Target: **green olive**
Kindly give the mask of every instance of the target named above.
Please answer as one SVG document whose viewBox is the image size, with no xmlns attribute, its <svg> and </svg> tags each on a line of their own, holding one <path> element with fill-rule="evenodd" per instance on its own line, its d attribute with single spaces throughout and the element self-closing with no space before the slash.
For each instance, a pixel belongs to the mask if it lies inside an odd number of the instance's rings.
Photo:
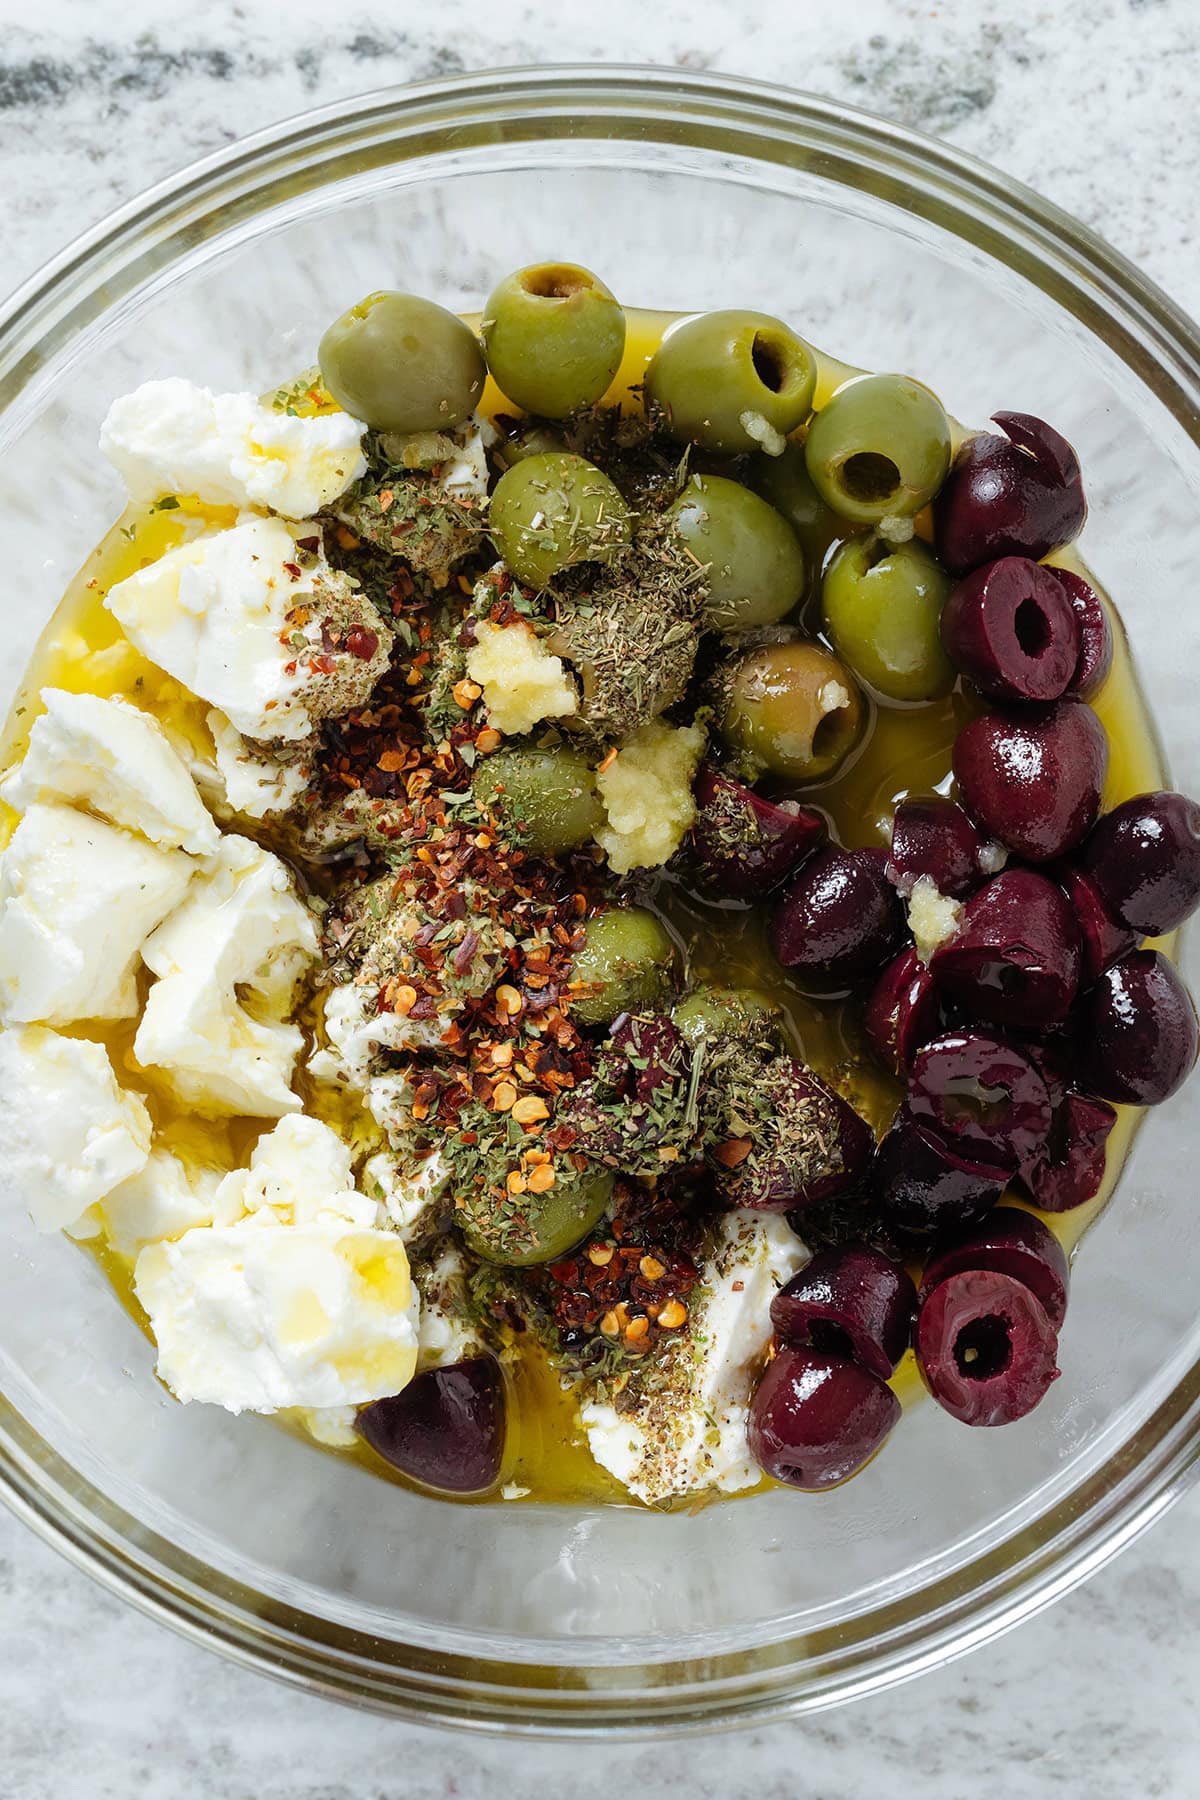
<svg viewBox="0 0 1200 1800">
<path fill-rule="evenodd" d="M 514 827 L 522 844 L 537 855 L 552 855 L 572 849 L 592 840 L 603 818 L 592 771 L 583 754 L 566 747 L 505 746 L 479 762 L 473 780 L 474 797 L 482 809 L 493 811 Z"/>
<path fill-rule="evenodd" d="M 775 441 L 804 422 L 811 408 L 816 376 L 815 357 L 810 347 L 785 324 L 773 316 L 751 311 L 723 310 L 688 319 L 670 329 L 647 367 L 645 383 L 647 398 L 662 413 L 673 436 L 718 453 L 734 454 L 778 445 Z"/>
<path fill-rule="evenodd" d="M 485 1260 L 508 1267 L 527 1267 L 555 1260 L 568 1252 L 597 1226 L 608 1210 L 614 1183 L 614 1173 L 602 1167 L 577 1171 L 559 1159 L 554 1184 L 541 1193 L 526 1192 L 498 1205 L 488 1193 L 467 1196 L 463 1207 L 456 1215 L 468 1247 Z"/>
<path fill-rule="evenodd" d="M 718 724 L 743 773 L 753 780 L 767 773 L 789 780 L 812 781 L 830 777 L 858 742 L 864 719 L 862 699 L 853 677 L 843 663 L 815 643 L 797 641 L 752 649 L 726 667 L 718 681 L 722 694 Z"/>
<path fill-rule="evenodd" d="M 848 540 L 836 551 L 824 574 L 822 596 L 826 625 L 836 650 L 860 678 L 889 699 L 924 702 L 947 694 L 954 685 L 955 671 L 942 648 L 939 629 L 942 610 L 953 583 L 932 554 L 918 539 L 891 547 L 875 536 Z"/>
<path fill-rule="evenodd" d="M 483 391 L 486 369 L 480 344 L 463 320 L 429 300 L 397 292 L 381 291 L 368 296 L 334 322 L 321 339 L 318 356 L 321 375 L 327 389 L 345 410 L 375 429 L 405 433 L 446 429 L 462 422 L 473 412 Z"/>
<path fill-rule="evenodd" d="M 952 437 L 947 416 L 936 396 L 917 380 L 897 375 L 881 374 L 854 378 L 838 389 L 812 422 L 805 445 L 807 469 L 819 493 L 836 513 L 857 523 L 875 523 L 887 518 L 912 516 L 936 495 L 949 469 Z"/>
<path fill-rule="evenodd" d="M 795 534 L 781 515 L 750 489 L 724 477 L 693 476 L 669 511 L 675 529 L 694 556 L 708 568 L 709 595 L 705 616 L 708 627 L 722 630 L 776 623 L 793 609 L 804 593 L 805 557 Z"/>
<path fill-rule="evenodd" d="M 524 410 L 557 420 L 600 399 L 609 387 L 622 361 L 626 332 L 624 312 L 609 289 L 592 272 L 570 263 L 546 263 L 524 268 L 507 277 L 491 294 L 485 308 L 482 333 L 489 370 L 506 397 Z"/>
<path fill-rule="evenodd" d="M 492 422 L 498 434 L 497 439 L 491 447 L 491 456 L 505 470 L 518 462 L 537 455 L 565 452 L 565 445 L 561 435 L 552 428 L 526 418 L 503 414 L 494 416 Z"/>
<path fill-rule="evenodd" d="M 735 988 L 707 985 L 695 990 L 677 1003 L 672 1014 L 676 1026 L 693 1049 L 729 1037 L 774 1051 L 786 1048 L 781 1008 L 769 995 L 757 988 Z"/>
<path fill-rule="evenodd" d="M 626 1011 L 642 1012 L 662 1008 L 674 988 L 675 947 L 663 924 L 651 913 L 640 907 L 613 907 L 589 919 L 585 927 L 585 944 L 574 960 L 572 983 L 586 984 L 586 992 L 571 1000 L 571 1014 L 585 1025 L 604 1025 Z"/>
<path fill-rule="evenodd" d="M 523 458 L 501 476 L 492 495 L 489 511 L 489 532 L 499 554 L 518 581 L 529 587 L 543 588 L 557 572 L 583 561 L 603 561 L 631 541 L 632 523 L 628 507 L 611 480 L 585 458 L 569 453 L 544 453 Z"/>
<path fill-rule="evenodd" d="M 830 509 L 817 491 L 808 472 L 803 442 L 790 441 L 780 456 L 760 454 L 751 459 L 747 477 L 750 484 L 790 525 L 798 538 L 810 566 L 819 566 L 830 543 L 845 534 L 845 523 Z"/>
</svg>

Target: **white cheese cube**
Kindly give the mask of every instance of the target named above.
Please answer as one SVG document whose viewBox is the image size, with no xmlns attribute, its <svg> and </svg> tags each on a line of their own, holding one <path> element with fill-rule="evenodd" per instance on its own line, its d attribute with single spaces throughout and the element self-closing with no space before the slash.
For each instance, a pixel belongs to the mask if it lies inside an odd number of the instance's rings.
<svg viewBox="0 0 1200 1800">
<path fill-rule="evenodd" d="M 100 430 L 100 449 L 124 479 L 133 500 L 148 501 L 168 493 L 197 498 L 207 504 L 266 507 L 292 518 L 307 518 L 342 495 L 367 469 L 361 445 L 364 426 L 344 413 L 305 417 L 278 412 L 247 393 L 218 394 L 180 378 L 150 381 L 113 403 Z"/>
<path fill-rule="evenodd" d="M 324 1024 L 330 1046 L 309 1059 L 309 1070 L 317 1079 L 341 1080 L 358 1089 L 365 1089 L 378 1065 L 380 1049 L 409 1050 L 434 1048 L 443 1042 L 451 1020 L 445 1013 L 415 1020 L 394 1011 L 378 1011 L 375 1002 L 377 989 L 350 983 L 330 989 L 325 1001 Z"/>
<path fill-rule="evenodd" d="M 248 1168 L 229 1172 L 220 1183 L 219 1200 L 225 1213 L 235 1218 L 242 1214 L 269 1211 L 279 1223 L 290 1225 L 335 1220 L 370 1228 L 381 1222 L 378 1202 L 355 1190 L 350 1152 L 340 1137 L 327 1124 L 306 1115 L 289 1115 L 256 1142 Z"/>
<path fill-rule="evenodd" d="M 297 804 L 307 787 L 310 771 L 307 761 L 282 762 L 261 752 L 245 738 L 218 709 L 210 709 L 206 721 L 213 738 L 216 770 L 223 785 L 225 801 L 231 812 L 253 819 L 260 819 L 286 811 Z"/>
<path fill-rule="evenodd" d="M 99 820 L 60 804 L 33 804 L 21 819 L 0 861 L 0 1016 L 6 1022 L 64 1025 L 77 1021 L 131 1017 L 137 1012 L 136 976 L 144 939 L 181 900 L 197 867 L 185 854 L 160 850 Z"/>
<path fill-rule="evenodd" d="M 391 1232 L 356 1228 L 334 1221 L 284 1227 L 263 1211 L 231 1226 L 200 1227 L 176 1241 L 150 1245 L 141 1252 L 135 1270 L 135 1291 L 149 1317 L 158 1347 L 158 1375 L 181 1401 L 204 1400 L 234 1411 L 272 1412 L 289 1407 L 322 1408 L 356 1404 L 396 1393 L 406 1385 L 416 1368 L 420 1308 L 402 1242 Z"/>
<path fill-rule="evenodd" d="M 368 1192 L 378 1192 L 388 1221 L 406 1242 L 411 1242 L 427 1229 L 449 1184 L 451 1171 L 442 1151 L 436 1150 L 419 1162 L 380 1152 L 365 1163 L 364 1178 Z"/>
<path fill-rule="evenodd" d="M 23 1193 L 35 1225 L 44 1232 L 76 1226 L 86 1212 L 144 1166 L 150 1153 L 151 1121 L 142 1098 L 119 1088 L 107 1053 L 101 1044 L 69 1038 L 39 1026 L 0 1032 L 0 1154 L 7 1175 Z"/>
<path fill-rule="evenodd" d="M 113 1250 L 122 1255 L 133 1256 L 147 1243 L 174 1238 L 195 1227 L 212 1223 L 218 1216 L 231 1223 L 238 1213 L 222 1214 L 217 1201 L 221 1173 L 215 1169 L 186 1163 L 166 1149 L 154 1148 L 143 1168 L 107 1195 L 100 1208 L 99 1226 Z"/>
<path fill-rule="evenodd" d="M 289 1082 L 303 1040 L 299 1028 L 285 1021 L 299 981 L 317 956 L 317 937 L 312 917 L 297 897 L 287 868 L 278 858 L 243 837 L 225 835 L 209 870 L 143 947 L 144 961 L 160 979 L 152 986 L 133 1048 L 141 1066 L 159 1071 L 180 1100 L 205 1113 L 277 1117 L 302 1107 Z"/>
<path fill-rule="evenodd" d="M 155 718 L 120 700 L 47 688 L 40 696 L 47 711 L 34 722 L 26 756 L 3 783 L 4 800 L 18 811 L 38 801 L 62 800 L 80 805 L 164 848 L 180 848 L 198 856 L 212 853 L 219 834 L 191 777 Z"/>
<path fill-rule="evenodd" d="M 737 1211 L 722 1221 L 716 1243 L 704 1266 L 704 1286 L 693 1300 L 690 1330 L 669 1352 L 668 1379 L 647 1394 L 639 1411 L 621 1415 L 609 1402 L 589 1401 L 580 1410 L 592 1456 L 637 1497 L 649 1503 L 710 1488 L 731 1492 L 755 1486 L 763 1477 L 750 1455 L 746 1439 L 748 1403 L 772 1335 L 770 1305 L 776 1291 L 810 1259 L 808 1251 L 780 1216 Z"/>
</svg>

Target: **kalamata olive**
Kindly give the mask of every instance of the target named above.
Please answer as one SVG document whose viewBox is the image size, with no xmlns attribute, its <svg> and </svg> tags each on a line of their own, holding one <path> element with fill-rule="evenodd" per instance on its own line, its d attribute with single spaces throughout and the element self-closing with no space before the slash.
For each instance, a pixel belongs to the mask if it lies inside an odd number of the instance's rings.
<svg viewBox="0 0 1200 1800">
<path fill-rule="evenodd" d="M 786 1056 L 777 1056 L 765 1067 L 759 1082 L 767 1103 L 750 1139 L 733 1137 L 715 1146 L 712 1153 L 719 1191 L 725 1204 L 754 1210 L 786 1212 L 850 1191 L 863 1180 L 872 1163 L 876 1142 L 871 1128 L 841 1095 L 801 1064 Z"/>
<path fill-rule="evenodd" d="M 797 867 L 824 839 L 828 831 L 823 815 L 794 801 L 769 802 L 746 786 L 704 764 L 694 786 L 698 809 L 693 842 L 707 888 L 723 897 L 746 900 L 759 899 Z"/>
<path fill-rule="evenodd" d="M 1067 1255 L 1051 1231 L 1032 1214 L 1016 1207 L 998 1206 L 985 1219 L 936 1240 L 923 1271 L 920 1293 L 921 1300 L 948 1276 L 972 1270 L 989 1270 L 1023 1283 L 1039 1301 L 1056 1330 L 1061 1327 L 1067 1309 L 1069 1270 Z"/>
<path fill-rule="evenodd" d="M 669 1092 L 687 1084 L 691 1067 L 691 1047 L 674 1020 L 665 1014 L 636 1015 L 625 1013 L 614 1020 L 600 1059 L 614 1087 L 647 1105 L 664 1090 Z"/>
<path fill-rule="evenodd" d="M 903 1107 L 879 1146 L 872 1175 L 872 1187 L 886 1223 L 905 1238 L 920 1238 L 982 1218 L 994 1207 L 1006 1185 L 1006 1174 L 993 1166 L 975 1162 L 920 1126 Z"/>
<path fill-rule="evenodd" d="M 1064 700 L 1047 707 L 1030 707 L 1020 712 L 984 714 L 964 727 L 954 745 L 953 765 L 962 801 L 982 828 L 1025 859 L 1039 863 L 1062 855 L 1082 840 L 1096 818 L 1108 763 L 1108 740 L 1103 725 L 1089 706 L 1075 700 Z"/>
<path fill-rule="evenodd" d="M 769 1363 L 751 1403 L 746 1431 L 751 1455 L 770 1477 L 791 1486 L 812 1491 L 831 1487 L 856 1473 L 878 1450 L 900 1417 L 901 1407 L 894 1393 L 880 1378 L 847 1359 L 810 1350 L 785 1348 Z"/>
<path fill-rule="evenodd" d="M 1112 913 L 1125 925 L 1140 935 L 1159 936 L 1180 926 L 1200 904 L 1200 805 L 1177 792 L 1160 791 L 1132 797 L 1100 818 L 1079 852 L 1080 861 Z"/>
<path fill-rule="evenodd" d="M 358 1412 L 354 1427 L 376 1453 L 398 1470 L 431 1488 L 452 1493 L 482 1493 L 493 1487 L 499 1475 L 504 1447 L 506 1408 L 504 1383 L 498 1362 L 487 1355 L 420 1372 L 399 1394 L 370 1403 Z"/>
<path fill-rule="evenodd" d="M 999 874 L 965 903 L 956 935 L 935 952 L 929 965 L 940 990 L 973 1017 L 1036 1032 L 1063 1021 L 1079 990 L 1082 968 L 1081 934 L 1061 887 L 1036 871 L 1016 867 Z"/>
<path fill-rule="evenodd" d="M 951 662 L 984 695 L 994 700 L 1048 702 L 1060 698 L 1074 677 L 1081 651 L 1080 625 L 1070 599 L 1054 572 L 1024 557 L 1008 556 L 975 569 L 954 587 L 941 614 L 941 641 Z"/>
<path fill-rule="evenodd" d="M 873 848 L 849 851 L 830 846 L 810 857 L 777 905 L 769 933 L 776 957 L 806 991 L 827 994 L 847 991 L 869 978 L 900 947 L 905 935 L 905 918 L 895 891 L 886 876 L 886 853 Z"/>
<path fill-rule="evenodd" d="M 940 560 L 953 574 L 962 574 L 1003 556 L 1023 556 L 1037 561 L 1078 537 L 1087 512 L 1078 459 L 1071 445 L 1046 423 L 1030 415 L 1000 412 L 992 416 L 1006 436 L 984 433 L 964 442 L 934 502 L 935 541 Z"/>
<path fill-rule="evenodd" d="M 1043 1211 L 1062 1212 L 1085 1203 L 1097 1195 L 1105 1174 L 1107 1141 L 1117 1118 L 1114 1109 L 1106 1103 L 1081 1094 L 1068 1093 L 1055 1107 L 1049 1140 L 1040 1154 L 1021 1169 L 1021 1181 L 1033 1200 Z"/>
<path fill-rule="evenodd" d="M 1159 951 L 1131 951 L 1105 971 L 1081 1001 L 1077 1016 L 1077 1044 L 1080 1087 L 1111 1102 L 1150 1105 L 1161 1103 L 1178 1089 L 1196 1063 L 1199 1030 L 1193 1001 L 1172 964 Z"/>
<path fill-rule="evenodd" d="M 1036 1156 L 1047 1140 L 1051 1122 L 1051 1108 L 1046 1083 L 1030 1058 L 1003 1040 L 974 1032 L 950 1032 L 921 1048 L 913 1062 L 906 1103 L 914 1120 L 972 1161 L 1012 1173 Z"/>
<path fill-rule="evenodd" d="M 1078 663 L 1067 692 L 1074 697 L 1087 700 L 1099 691 L 1110 671 L 1114 653 L 1113 630 L 1107 607 L 1089 583 L 1073 571 L 1056 568 L 1054 572 L 1070 599 L 1079 624 L 1081 648 Z"/>
<path fill-rule="evenodd" d="M 1057 1335 L 1053 1324 L 1033 1292 L 1023 1282 L 988 1268 L 951 1274 L 927 1294 L 918 1311 L 915 1342 L 918 1365 L 931 1394 L 944 1409 L 961 1422 L 974 1426 L 999 1426 L 1022 1418 L 1037 1406 L 1057 1375 Z"/>
<path fill-rule="evenodd" d="M 903 1078 L 917 1050 L 940 1030 L 939 998 L 933 976 L 912 946 L 898 954 L 885 968 L 867 1002 L 864 1017 L 864 1031 L 871 1049 L 882 1065 L 896 1076 Z"/>
<path fill-rule="evenodd" d="M 1091 876 L 1073 863 L 1061 863 L 1054 866 L 1052 873 L 1064 892 L 1079 929 L 1083 948 L 1083 985 L 1089 985 L 1103 969 L 1137 944 L 1137 934 L 1127 928 L 1110 911 Z"/>
<path fill-rule="evenodd" d="M 963 809 L 949 799 L 937 795 L 904 799 L 895 807 L 887 875 L 901 893 L 908 895 L 919 878 L 929 877 L 941 894 L 963 900 L 1002 864 L 1005 854 L 999 846 L 987 844 Z"/>
<path fill-rule="evenodd" d="M 770 1318 L 778 1334 L 787 1344 L 851 1358 L 882 1379 L 888 1379 L 908 1347 L 917 1294 L 907 1271 L 876 1248 L 865 1244 L 849 1244 L 818 1252 L 773 1298 Z"/>
</svg>

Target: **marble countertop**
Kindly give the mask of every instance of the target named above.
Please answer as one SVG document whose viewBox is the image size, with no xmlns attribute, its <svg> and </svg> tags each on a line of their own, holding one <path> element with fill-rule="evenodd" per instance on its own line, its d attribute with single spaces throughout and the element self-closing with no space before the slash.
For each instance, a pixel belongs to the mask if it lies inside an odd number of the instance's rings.
<svg viewBox="0 0 1200 1800">
<path fill-rule="evenodd" d="M 191 159 L 300 108 L 372 87 L 478 67 L 549 60 L 623 60 L 725 70 L 821 90 L 942 135 L 1029 182 L 1107 235 L 1191 311 L 1200 310 L 1194 198 L 1200 155 L 1193 103 L 1200 71 L 1200 7 L 1188 0 L 922 0 L 746 0 L 737 8 L 707 0 L 612 1 L 603 9 L 499 0 L 471 15 L 469 33 L 447 29 L 445 9 L 314 0 L 216 0 L 185 13 L 150 0 L 42 0 L 35 10 L 0 0 L 0 283 L 10 287 L 108 208 Z M 1085 1588 L 996 1644 L 888 1695 L 817 1718 L 692 1744 L 586 1750 L 463 1739 L 361 1716 L 247 1675 L 165 1632 L 110 1597 L 0 1513 L 0 1793 L 13 1800 L 382 1800 L 552 1795 L 568 1784 L 578 1800 L 635 1791 L 673 1800 L 812 1800 L 835 1793 L 885 1800 L 961 1800 L 983 1794 L 1123 1800 L 1131 1793 L 1182 1800 L 1200 1789 L 1200 1635 L 1200 1495 L 1194 1495 Z"/>
</svg>

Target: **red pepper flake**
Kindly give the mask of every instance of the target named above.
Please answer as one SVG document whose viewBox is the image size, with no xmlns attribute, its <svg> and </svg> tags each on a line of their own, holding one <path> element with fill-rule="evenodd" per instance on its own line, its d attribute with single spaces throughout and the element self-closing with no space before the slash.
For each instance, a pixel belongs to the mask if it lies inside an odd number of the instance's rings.
<svg viewBox="0 0 1200 1800">
<path fill-rule="evenodd" d="M 367 626 L 356 625 L 351 628 L 346 640 L 346 649 L 351 655 L 368 662 L 376 654 L 379 644 L 378 634 Z"/>
<path fill-rule="evenodd" d="M 282 566 L 287 574 L 295 581 L 300 580 L 303 572 L 299 564 L 292 561 L 285 561 Z"/>
</svg>

